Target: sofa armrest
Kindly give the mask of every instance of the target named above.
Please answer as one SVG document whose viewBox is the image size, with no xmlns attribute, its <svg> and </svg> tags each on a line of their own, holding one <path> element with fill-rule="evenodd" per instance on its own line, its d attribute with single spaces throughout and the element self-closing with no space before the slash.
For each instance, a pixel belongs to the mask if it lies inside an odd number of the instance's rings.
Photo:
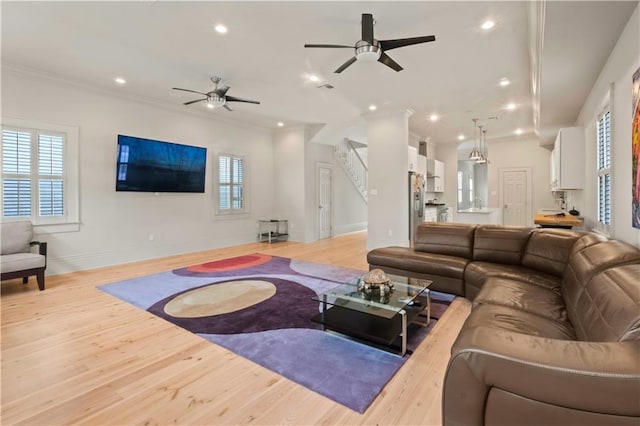
<svg viewBox="0 0 640 426">
<path fill-rule="evenodd" d="M 590 342 L 558 340 L 527 335 L 486 327 L 477 327 L 463 331 L 454 345 L 446 374 L 443 395 L 443 424 L 483 424 L 488 396 L 493 387 L 529 400 L 580 411 L 625 416 L 640 416 L 640 341 L 618 342 Z"/>
<path fill-rule="evenodd" d="M 38 245 L 38 250 L 39 254 L 44 256 L 45 258 L 45 267 L 46 269 L 47 251 L 47 242 L 36 241 L 32 241 L 28 244 L 32 247 L 36 245 Z"/>
</svg>

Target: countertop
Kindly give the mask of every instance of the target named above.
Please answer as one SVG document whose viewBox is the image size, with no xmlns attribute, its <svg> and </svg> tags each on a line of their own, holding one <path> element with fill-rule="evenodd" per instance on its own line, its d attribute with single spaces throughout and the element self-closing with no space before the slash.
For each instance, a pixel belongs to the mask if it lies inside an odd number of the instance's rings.
<svg viewBox="0 0 640 426">
<path fill-rule="evenodd" d="M 566 226 L 583 226 L 583 221 L 581 218 L 566 214 L 568 215 L 545 214 L 537 213 L 534 219 L 534 223 L 540 225 L 544 225 L 551 226 L 555 225 Z"/>
<path fill-rule="evenodd" d="M 488 214 L 493 213 L 497 211 L 497 209 L 493 208 L 488 208 L 484 207 L 486 208 L 472 208 L 461 210 L 457 210 L 458 213 L 481 214 Z"/>
</svg>

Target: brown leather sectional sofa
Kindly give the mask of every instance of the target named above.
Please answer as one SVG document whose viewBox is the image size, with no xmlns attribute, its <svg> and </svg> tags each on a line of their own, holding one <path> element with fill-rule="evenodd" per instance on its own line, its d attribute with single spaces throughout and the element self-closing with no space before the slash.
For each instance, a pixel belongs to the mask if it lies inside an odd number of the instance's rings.
<svg viewBox="0 0 640 426">
<path fill-rule="evenodd" d="M 640 425 L 640 250 L 636 247 L 591 233 L 556 229 L 540 229 L 483 225 L 424 223 L 418 226 L 415 248 L 391 247 L 375 249 L 368 253 L 369 268 L 382 268 L 385 272 L 433 280 L 432 289 L 467 297 L 474 305 L 452 349 L 452 353 L 445 377 L 443 393 L 443 425 L 543 425 L 560 424 L 583 425 Z"/>
</svg>

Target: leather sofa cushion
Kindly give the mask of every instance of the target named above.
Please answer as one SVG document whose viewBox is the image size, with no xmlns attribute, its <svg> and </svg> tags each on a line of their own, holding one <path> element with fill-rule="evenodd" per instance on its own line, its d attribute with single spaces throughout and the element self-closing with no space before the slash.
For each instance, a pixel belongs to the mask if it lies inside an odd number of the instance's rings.
<svg viewBox="0 0 640 426">
<path fill-rule="evenodd" d="M 574 314 L 578 319 L 574 324 L 577 334 L 582 340 L 593 341 L 615 341 L 640 340 L 640 263 L 634 263 L 610 268 L 595 275 L 585 287 L 577 303 L 574 307 Z"/>
<path fill-rule="evenodd" d="M 386 267 L 423 274 L 437 275 L 459 279 L 463 279 L 465 266 L 468 264 L 469 260 L 456 257 L 438 254 L 415 251 L 410 248 L 393 246 L 383 248 L 373 249 L 367 255 L 367 260 L 370 265 Z"/>
<path fill-rule="evenodd" d="M 587 340 L 599 334 L 588 331 L 594 324 L 588 324 L 590 316 L 584 312 L 584 308 L 591 308 L 593 303 L 589 300 L 590 292 L 585 295 L 585 290 L 595 275 L 604 270 L 615 266 L 640 263 L 640 249 L 617 240 L 610 240 L 594 244 L 571 255 L 562 282 L 562 293 L 567 309 L 568 318 L 576 327 L 577 336 L 581 340 Z M 613 333 L 607 333 L 608 338 L 614 338 Z M 605 301 L 600 303 L 610 303 L 616 300 L 612 298 L 609 302 Z M 637 277 L 632 277 L 637 282 Z"/>
<path fill-rule="evenodd" d="M 561 284 L 561 279 L 556 276 L 522 266 L 514 265 L 508 265 L 485 262 L 479 262 L 473 261 L 466 267 L 464 276 L 465 286 L 465 296 L 473 301 L 477 293 L 482 287 L 485 281 L 490 277 L 498 277 L 508 279 L 521 281 L 549 289 L 559 288 Z"/>
<path fill-rule="evenodd" d="M 560 229 L 539 229 L 532 232 L 527 243 L 522 260 L 521 265 L 534 269 L 553 274 L 559 277 L 562 277 L 572 249 L 575 243 L 584 233 L 576 231 Z"/>
<path fill-rule="evenodd" d="M 558 289 L 552 290 L 521 281 L 492 277 L 487 280 L 474 301 L 474 306 L 482 304 L 490 304 L 510 307 L 522 311 L 543 317 L 554 321 L 567 322 L 567 317 L 564 302 Z"/>
<path fill-rule="evenodd" d="M 570 256 L 572 256 L 584 249 L 598 243 L 604 242 L 608 240 L 606 236 L 592 232 L 589 232 L 578 239 L 574 244 L 572 248 Z"/>
<path fill-rule="evenodd" d="M 525 227 L 517 227 L 490 225 L 481 225 L 476 228 L 474 239 L 473 260 L 518 265 L 521 263 L 522 255 L 532 229 Z"/>
<path fill-rule="evenodd" d="M 534 314 L 510 307 L 490 304 L 482 304 L 473 308 L 463 327 L 461 334 L 475 327 L 484 327 L 524 334 L 528 335 L 563 340 L 576 340 L 575 332 L 570 322 L 554 321 Z"/>
<path fill-rule="evenodd" d="M 418 251 L 445 255 L 462 257 L 468 259 L 472 259 L 472 253 L 474 237 L 475 225 L 450 223 L 423 223 L 418 226 L 414 245 L 414 249 Z"/>
</svg>

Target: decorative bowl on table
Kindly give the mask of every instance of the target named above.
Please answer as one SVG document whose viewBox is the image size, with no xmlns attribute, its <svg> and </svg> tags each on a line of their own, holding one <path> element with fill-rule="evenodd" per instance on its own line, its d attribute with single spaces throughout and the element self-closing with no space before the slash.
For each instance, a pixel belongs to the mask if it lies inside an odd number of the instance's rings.
<svg viewBox="0 0 640 426">
<path fill-rule="evenodd" d="M 394 288 L 393 284 L 382 269 L 376 268 L 365 274 L 358 282 L 358 291 L 368 295 L 379 292 L 382 300 L 383 295 L 387 295 L 393 292 Z"/>
</svg>

